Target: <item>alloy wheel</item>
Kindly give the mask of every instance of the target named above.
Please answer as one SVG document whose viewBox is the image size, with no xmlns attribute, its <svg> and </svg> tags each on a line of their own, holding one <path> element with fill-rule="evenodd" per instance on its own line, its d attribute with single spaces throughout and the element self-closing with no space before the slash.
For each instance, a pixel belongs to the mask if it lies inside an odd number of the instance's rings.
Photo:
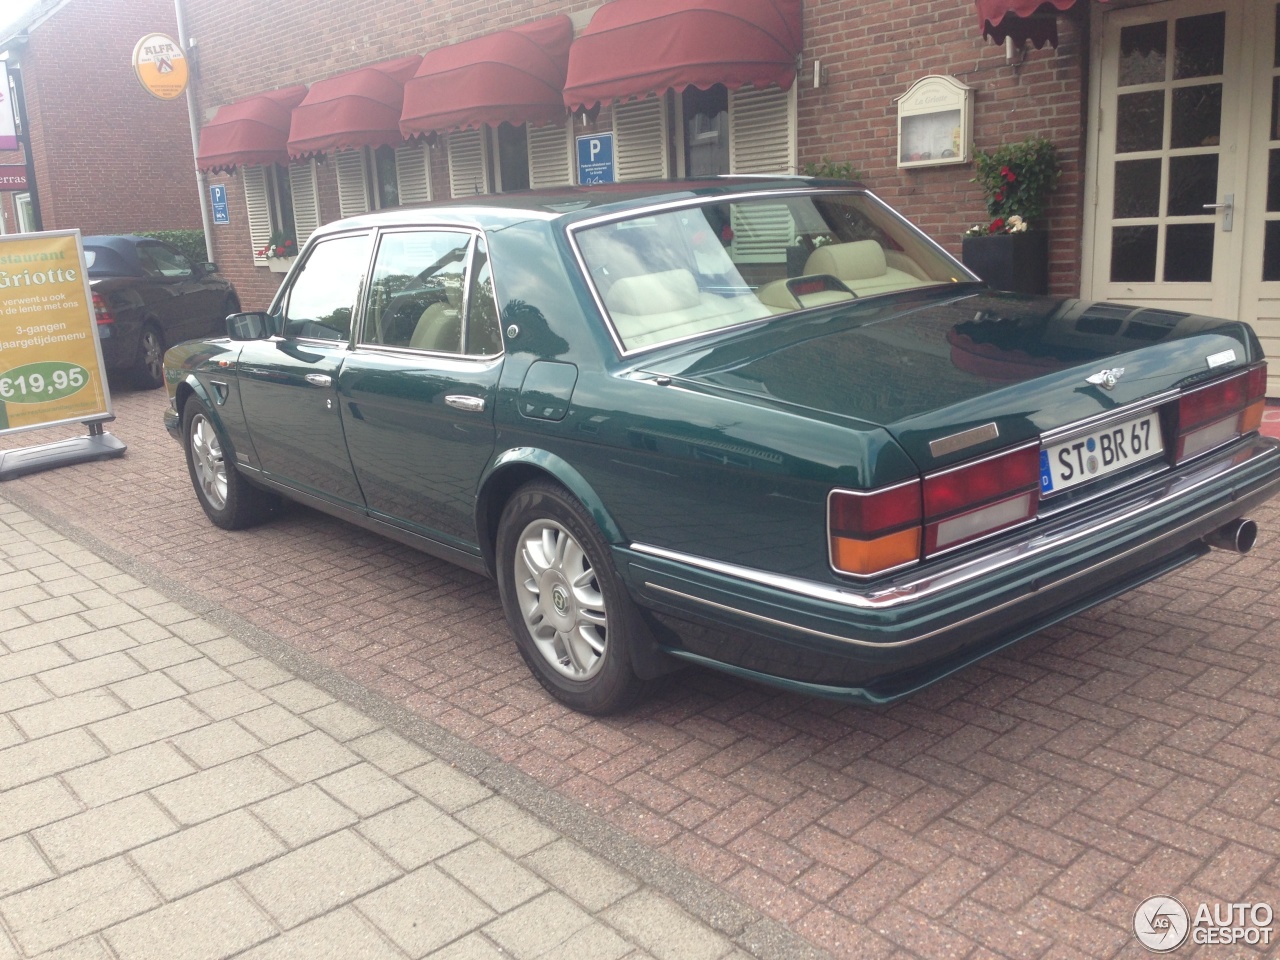
<svg viewBox="0 0 1280 960">
<path fill-rule="evenodd" d="M 539 519 L 527 525 L 517 541 L 514 576 L 517 598 L 525 624 L 538 651 L 557 672 L 571 680 L 582 681 L 593 677 L 602 667 L 607 646 L 608 618 L 605 602 L 596 573 L 582 547 L 563 525 L 548 519 Z"/>
<path fill-rule="evenodd" d="M 194 470 L 201 493 L 215 510 L 223 510 L 227 505 L 227 472 L 220 443 L 212 424 L 203 414 L 196 414 L 191 421 L 189 439 Z"/>
</svg>

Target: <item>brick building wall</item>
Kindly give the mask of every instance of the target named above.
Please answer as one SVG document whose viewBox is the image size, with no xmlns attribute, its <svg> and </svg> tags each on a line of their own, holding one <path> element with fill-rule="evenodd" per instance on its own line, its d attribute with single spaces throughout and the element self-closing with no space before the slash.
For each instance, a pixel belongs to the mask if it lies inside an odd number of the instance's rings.
<svg viewBox="0 0 1280 960">
<path fill-rule="evenodd" d="M 131 59 L 135 43 L 147 32 L 177 33 L 173 0 L 72 0 L 32 27 L 28 43 L 15 54 L 22 71 L 40 206 L 45 229 L 79 228 L 85 234 L 118 233 L 145 230 L 200 228 L 201 219 L 185 97 L 163 102 L 146 93 L 134 75 Z"/>
<path fill-rule="evenodd" d="M 1081 24 L 1061 17 L 1059 47 L 1028 51 L 1023 63 L 1008 66 L 1003 49 L 980 37 L 973 0 L 924 0 L 906 5 L 889 0 L 806 0 L 804 14 L 804 66 L 819 58 L 828 72 L 827 84 L 815 89 L 807 72 L 798 91 L 798 157 L 800 165 L 825 159 L 852 162 L 869 186 L 958 255 L 962 230 L 986 217 L 981 191 L 971 182 L 973 165 L 901 171 L 896 167 L 896 101 L 916 79 L 932 73 L 949 74 L 975 88 L 974 140 L 981 149 L 1040 135 L 1056 142 L 1065 169 L 1051 206 L 1052 291 L 1071 296 L 1079 290 L 1084 116 L 1084 57 L 1088 41 Z M 498 6 L 487 0 L 356 0 L 348 3 L 301 0 L 299 4 L 252 5 L 240 0 L 183 0 L 190 35 L 199 39 L 202 70 L 196 93 L 206 122 L 220 105 L 257 93 L 298 83 L 310 83 L 355 67 L 433 48 L 558 13 L 570 14 L 580 31 L 599 0 L 518 0 Z M 239 174 L 210 178 L 227 184 L 232 223 L 215 228 L 216 259 L 240 290 L 246 306 L 266 307 L 282 277 L 252 264 Z M 322 220 L 336 218 L 336 182 L 330 164 L 320 165 Z M 434 152 L 437 195 L 447 195 L 443 151 Z M 607 128 L 608 110 L 597 121 Z"/>
</svg>

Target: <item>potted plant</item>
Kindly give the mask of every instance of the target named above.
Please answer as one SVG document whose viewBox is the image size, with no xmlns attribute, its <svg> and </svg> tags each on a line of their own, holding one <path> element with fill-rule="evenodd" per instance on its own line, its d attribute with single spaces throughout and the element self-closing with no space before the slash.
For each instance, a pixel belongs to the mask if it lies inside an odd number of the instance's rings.
<svg viewBox="0 0 1280 960">
<path fill-rule="evenodd" d="M 1006 145 L 989 152 L 976 151 L 976 175 L 974 179 L 983 189 L 990 221 L 970 227 L 964 236 L 962 257 L 966 266 L 995 288 L 1042 295 L 1048 291 L 1048 231 L 1043 228 L 1049 195 L 1059 178 L 1060 168 L 1053 143 L 1044 138 L 1033 138 L 1020 143 Z"/>
<path fill-rule="evenodd" d="M 268 268 L 273 272 L 286 272 L 298 253 L 296 240 L 281 230 L 275 230 L 271 235 L 266 245 L 254 254 L 260 259 L 266 259 Z"/>
</svg>

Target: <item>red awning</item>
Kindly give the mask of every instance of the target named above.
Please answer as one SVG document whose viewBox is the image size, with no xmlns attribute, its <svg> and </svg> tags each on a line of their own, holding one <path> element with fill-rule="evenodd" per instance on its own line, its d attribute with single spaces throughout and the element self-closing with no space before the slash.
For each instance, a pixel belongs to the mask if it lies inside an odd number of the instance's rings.
<svg viewBox="0 0 1280 960">
<path fill-rule="evenodd" d="M 1057 25 L 1057 14 L 1074 6 L 1079 0 L 976 0 L 982 34 L 997 43 L 1004 43 L 1006 36 L 1011 37 L 1018 45 L 1030 41 L 1038 49 L 1048 43 L 1056 47 L 1058 42 Z"/>
<path fill-rule="evenodd" d="M 796 76 L 796 59 L 802 48 L 801 25 L 802 0 L 614 0 L 601 6 L 571 48 L 563 103 L 572 109 L 689 86 L 705 89 L 719 83 L 734 89 L 750 84 L 758 88 L 774 84 L 788 89 Z"/>
<path fill-rule="evenodd" d="M 573 29 L 569 17 L 561 15 L 431 50 L 424 56 L 415 76 L 406 83 L 399 127 L 404 136 L 510 122 L 543 125 L 564 118 L 563 90 Z"/>
<path fill-rule="evenodd" d="M 254 96 L 220 107 L 212 120 L 203 127 L 200 133 L 197 163 L 200 170 L 207 172 L 232 171 L 239 165 L 272 164 L 287 164 L 289 160 L 287 148 L 291 111 L 306 96 L 307 87 L 299 85 Z"/>
<path fill-rule="evenodd" d="M 401 143 L 399 120 L 404 94 L 404 85 L 413 75 L 421 60 L 421 56 L 413 55 L 360 68 L 313 83 L 304 100 L 293 110 L 288 142 L 288 153 L 296 159 L 332 151 Z"/>
</svg>

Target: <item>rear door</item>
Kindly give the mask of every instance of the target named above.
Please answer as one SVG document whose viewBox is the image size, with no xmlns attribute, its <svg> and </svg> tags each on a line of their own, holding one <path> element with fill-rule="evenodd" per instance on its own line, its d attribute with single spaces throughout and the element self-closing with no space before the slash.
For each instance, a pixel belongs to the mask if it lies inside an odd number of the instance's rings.
<svg viewBox="0 0 1280 960">
<path fill-rule="evenodd" d="M 347 451 L 336 391 L 340 369 L 350 353 L 349 342 L 352 322 L 369 259 L 370 233 L 363 231 L 327 238 L 313 245 L 300 268 L 293 273 L 281 302 L 283 336 L 244 343 L 238 365 L 241 398 L 258 465 L 267 475 L 304 493 L 349 509 L 364 511 L 364 500 Z"/>
<path fill-rule="evenodd" d="M 384 231 L 379 240 L 361 326 L 352 353 L 341 369 L 339 392 L 348 445 L 370 514 L 469 552 L 475 553 L 474 505 L 479 478 L 494 448 L 494 398 L 503 360 L 497 308 L 485 245 L 481 234 L 455 228 Z"/>
</svg>

